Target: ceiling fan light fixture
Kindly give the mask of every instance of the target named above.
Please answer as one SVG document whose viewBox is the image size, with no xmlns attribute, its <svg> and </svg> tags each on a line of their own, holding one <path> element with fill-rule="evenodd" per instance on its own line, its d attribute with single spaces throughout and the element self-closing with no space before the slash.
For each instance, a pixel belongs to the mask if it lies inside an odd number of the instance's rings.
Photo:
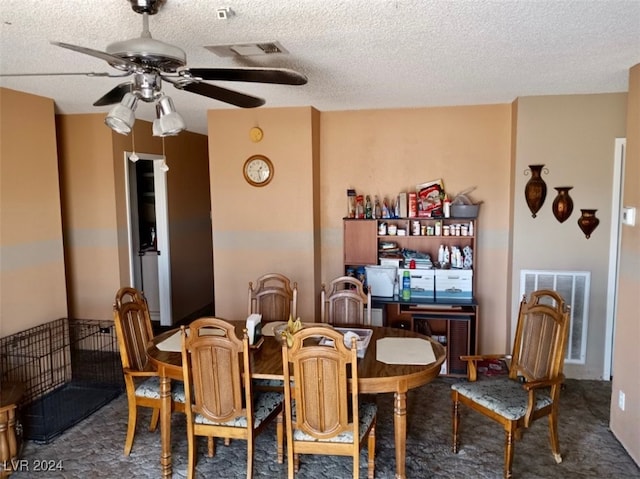
<svg viewBox="0 0 640 479">
<path fill-rule="evenodd" d="M 153 133 L 153 136 L 163 137 L 176 135 L 185 129 L 186 127 L 184 120 L 176 110 L 170 97 L 164 95 L 157 101 L 156 106 L 157 118 L 154 120 L 152 129 Z"/>
<path fill-rule="evenodd" d="M 137 104 L 137 97 L 131 93 L 126 93 L 121 102 L 111 109 L 111 110 L 105 118 L 105 122 L 110 128 L 118 133 L 125 135 L 129 134 L 135 122 L 135 116 L 134 112 Z"/>
</svg>

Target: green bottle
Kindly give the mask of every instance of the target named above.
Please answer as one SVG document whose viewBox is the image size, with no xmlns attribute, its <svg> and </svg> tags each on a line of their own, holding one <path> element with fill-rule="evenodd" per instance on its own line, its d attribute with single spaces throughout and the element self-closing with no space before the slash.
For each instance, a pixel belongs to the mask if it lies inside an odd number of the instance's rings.
<svg viewBox="0 0 640 479">
<path fill-rule="evenodd" d="M 404 271 L 403 275 L 402 288 L 402 299 L 404 300 L 408 300 L 411 298 L 411 294 L 410 283 L 411 283 L 410 276 L 410 272 L 408 271 Z"/>
</svg>

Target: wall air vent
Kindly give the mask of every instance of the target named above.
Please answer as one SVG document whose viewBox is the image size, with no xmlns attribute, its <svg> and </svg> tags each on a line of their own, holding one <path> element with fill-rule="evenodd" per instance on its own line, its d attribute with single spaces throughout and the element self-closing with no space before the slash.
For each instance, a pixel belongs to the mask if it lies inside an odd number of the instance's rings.
<svg viewBox="0 0 640 479">
<path fill-rule="evenodd" d="M 565 363 L 585 364 L 586 357 L 587 333 L 589 319 L 590 271 L 558 271 L 520 270 L 520 295 L 527 294 L 539 289 L 551 289 L 560 294 L 568 305 L 571 306 L 570 314 L 569 337 L 565 359 Z M 512 326 L 515 332 L 515 325 L 516 317 Z"/>
<path fill-rule="evenodd" d="M 260 42 L 258 43 L 232 44 L 224 45 L 219 45 L 205 46 L 206 49 L 221 57 L 246 56 L 267 55 L 281 53 L 289 53 L 279 42 Z"/>
</svg>

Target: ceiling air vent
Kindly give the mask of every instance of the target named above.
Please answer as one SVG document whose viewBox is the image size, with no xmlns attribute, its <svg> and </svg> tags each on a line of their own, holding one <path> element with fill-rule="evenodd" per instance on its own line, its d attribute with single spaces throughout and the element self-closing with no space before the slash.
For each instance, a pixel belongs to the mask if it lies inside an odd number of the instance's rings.
<svg viewBox="0 0 640 479">
<path fill-rule="evenodd" d="M 289 53 L 279 42 L 262 42 L 260 43 L 232 44 L 226 45 L 221 45 L 205 46 L 206 49 L 221 57 L 245 56 L 266 55 L 280 53 Z"/>
</svg>

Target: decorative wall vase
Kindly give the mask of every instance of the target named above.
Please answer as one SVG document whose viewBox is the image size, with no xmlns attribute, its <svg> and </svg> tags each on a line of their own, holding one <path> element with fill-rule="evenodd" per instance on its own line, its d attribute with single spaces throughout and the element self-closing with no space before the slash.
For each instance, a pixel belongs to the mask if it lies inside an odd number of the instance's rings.
<svg viewBox="0 0 640 479">
<path fill-rule="evenodd" d="M 556 219 L 561 223 L 565 221 L 570 217 L 573 210 L 573 199 L 569 196 L 569 192 L 573 187 L 566 187 L 554 187 L 558 192 L 558 194 L 554 200 L 552 207 L 553 213 Z"/>
<path fill-rule="evenodd" d="M 582 214 L 577 222 L 580 228 L 584 233 L 586 238 L 589 239 L 591 234 L 596 228 L 599 224 L 599 219 L 595 215 L 597 209 L 581 209 Z"/>
<path fill-rule="evenodd" d="M 528 206 L 532 213 L 532 217 L 535 218 L 537 213 L 543 205 L 546 198 L 547 190 L 547 185 L 541 177 L 541 172 L 549 173 L 546 167 L 543 171 L 544 164 L 539 164 L 537 165 L 528 165 L 531 173 L 531 177 L 525 186 L 525 198 Z M 524 171 L 525 176 L 529 174 L 529 170 Z"/>
</svg>

